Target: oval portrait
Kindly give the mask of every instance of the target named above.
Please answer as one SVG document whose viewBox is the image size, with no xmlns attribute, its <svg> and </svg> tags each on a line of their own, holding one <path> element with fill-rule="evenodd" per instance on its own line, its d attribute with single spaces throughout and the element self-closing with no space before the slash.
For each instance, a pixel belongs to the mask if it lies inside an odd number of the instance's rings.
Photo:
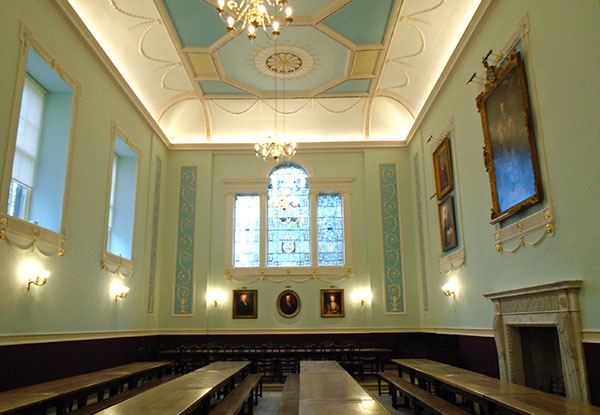
<svg viewBox="0 0 600 415">
<path fill-rule="evenodd" d="M 282 316 L 287 318 L 291 318 L 297 315 L 300 309 L 300 299 L 297 293 L 291 290 L 285 290 L 278 296 L 277 303 L 277 307 L 278 311 Z"/>
</svg>

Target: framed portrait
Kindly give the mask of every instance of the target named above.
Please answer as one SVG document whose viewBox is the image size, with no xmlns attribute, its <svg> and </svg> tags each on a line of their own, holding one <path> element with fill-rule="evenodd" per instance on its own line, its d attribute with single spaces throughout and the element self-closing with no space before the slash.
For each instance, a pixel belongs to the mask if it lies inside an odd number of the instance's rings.
<svg viewBox="0 0 600 415">
<path fill-rule="evenodd" d="M 257 318 L 257 290 L 233 290 L 233 319 L 253 319 Z"/>
<path fill-rule="evenodd" d="M 277 309 L 280 314 L 284 317 L 289 318 L 293 318 L 299 313 L 301 304 L 300 299 L 297 293 L 291 290 L 285 290 L 278 296 L 277 303 Z"/>
<path fill-rule="evenodd" d="M 443 199 L 448 193 L 452 191 L 454 187 L 453 178 L 453 170 L 450 146 L 450 141 L 448 137 L 445 137 L 433 153 L 434 176 L 436 185 L 436 196 L 438 201 Z"/>
<path fill-rule="evenodd" d="M 496 79 L 485 86 L 486 90 L 475 99 L 481 116 L 484 136 L 484 163 L 489 176 L 492 199 L 491 219 L 493 223 L 502 221 L 543 200 L 537 148 L 533 125 L 525 70 L 520 53 L 513 51 L 508 59 L 508 63 L 497 71 Z"/>
<path fill-rule="evenodd" d="M 458 245 L 457 233 L 455 216 L 454 205 L 454 201 L 452 196 L 448 196 L 445 200 L 438 205 L 438 211 L 439 215 L 442 249 L 445 252 L 457 247 Z"/>
<path fill-rule="evenodd" d="M 332 317 L 345 317 L 344 302 L 344 289 L 321 289 L 321 317 L 325 318 Z"/>
</svg>

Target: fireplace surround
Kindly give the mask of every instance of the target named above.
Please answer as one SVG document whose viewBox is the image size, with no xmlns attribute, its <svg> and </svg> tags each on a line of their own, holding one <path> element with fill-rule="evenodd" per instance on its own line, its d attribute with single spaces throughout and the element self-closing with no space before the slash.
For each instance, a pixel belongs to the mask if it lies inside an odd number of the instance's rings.
<svg viewBox="0 0 600 415">
<path fill-rule="evenodd" d="M 497 348 L 501 379 L 520 384 L 525 385 L 525 373 L 521 341 L 521 327 L 555 327 L 558 335 L 560 354 L 566 397 L 584 403 L 589 403 L 589 392 L 583 347 L 581 328 L 581 320 L 578 293 L 582 285 L 582 280 L 570 280 L 483 295 L 494 303 L 494 335 Z"/>
</svg>

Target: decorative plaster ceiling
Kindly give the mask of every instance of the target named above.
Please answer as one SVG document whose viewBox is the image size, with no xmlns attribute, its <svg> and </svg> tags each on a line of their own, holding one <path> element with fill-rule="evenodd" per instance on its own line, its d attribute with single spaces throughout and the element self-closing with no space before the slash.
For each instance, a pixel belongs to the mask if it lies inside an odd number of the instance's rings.
<svg viewBox="0 0 600 415">
<path fill-rule="evenodd" d="M 404 141 L 481 0 L 288 0 L 294 11 L 294 23 L 282 31 L 276 44 L 268 40 L 261 30 L 257 31 L 257 38 L 252 44 L 244 34 L 230 37 L 215 10 L 216 0 L 67 0 L 160 127 L 173 144 L 232 143 L 252 143 L 263 140 L 274 127 L 275 112 L 280 126 L 285 112 L 285 139 L 300 142 L 331 142 L 387 140 Z M 281 100 L 281 91 L 285 88 L 286 100 Z M 275 85 L 279 98 L 275 108 Z"/>
</svg>

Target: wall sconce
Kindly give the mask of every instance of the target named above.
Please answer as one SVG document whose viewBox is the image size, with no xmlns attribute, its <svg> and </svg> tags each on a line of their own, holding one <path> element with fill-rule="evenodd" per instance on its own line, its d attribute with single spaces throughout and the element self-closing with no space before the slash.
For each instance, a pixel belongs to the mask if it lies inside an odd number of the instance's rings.
<svg viewBox="0 0 600 415">
<path fill-rule="evenodd" d="M 32 284 L 37 286 L 41 286 L 45 285 L 50 275 L 49 271 L 48 271 L 31 266 L 27 271 L 26 276 L 28 280 L 27 286 L 28 292 Z"/>
<path fill-rule="evenodd" d="M 115 298 L 115 302 L 120 298 L 126 298 L 130 290 L 128 287 L 123 286 L 119 284 L 113 284 L 111 287 L 111 297 Z"/>
<path fill-rule="evenodd" d="M 360 303 L 360 306 L 363 307 L 364 305 L 372 300 L 372 293 L 370 290 L 366 289 L 364 290 L 359 290 L 355 291 L 354 298 L 356 302 Z"/>
<path fill-rule="evenodd" d="M 451 296 L 456 296 L 456 294 L 458 290 L 458 286 L 455 280 L 452 280 L 447 283 L 443 286 L 442 287 L 442 291 L 444 295 L 448 297 Z"/>
<path fill-rule="evenodd" d="M 216 307 L 217 307 L 219 303 L 222 303 L 224 299 L 224 295 L 222 291 L 218 290 L 207 290 L 206 295 L 206 299 L 207 305 L 211 303 L 213 303 L 215 308 Z"/>
</svg>

